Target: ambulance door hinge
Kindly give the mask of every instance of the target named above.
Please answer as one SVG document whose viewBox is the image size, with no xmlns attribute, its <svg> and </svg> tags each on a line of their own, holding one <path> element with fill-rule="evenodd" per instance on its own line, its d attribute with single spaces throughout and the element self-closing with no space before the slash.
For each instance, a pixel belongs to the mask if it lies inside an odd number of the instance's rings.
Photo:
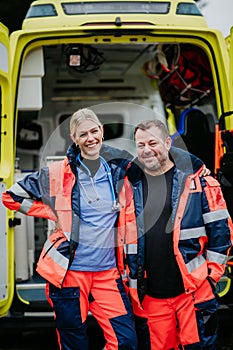
<svg viewBox="0 0 233 350">
<path fill-rule="evenodd" d="M 16 226 L 21 225 L 21 219 L 20 218 L 16 218 L 12 219 L 10 217 L 9 222 L 9 227 L 11 228 Z"/>
<path fill-rule="evenodd" d="M 7 115 L 5 114 L 2 116 L 1 114 L 1 119 L 6 119 L 7 117 Z M 1 132 L 1 134 L 6 135 L 7 133 L 8 132 L 5 131 Z"/>
</svg>

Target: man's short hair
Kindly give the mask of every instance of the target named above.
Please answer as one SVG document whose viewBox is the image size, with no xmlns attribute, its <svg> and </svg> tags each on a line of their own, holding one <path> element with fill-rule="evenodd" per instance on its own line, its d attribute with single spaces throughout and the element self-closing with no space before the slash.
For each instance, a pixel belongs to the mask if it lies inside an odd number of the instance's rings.
<svg viewBox="0 0 233 350">
<path fill-rule="evenodd" d="M 153 120 L 148 120 L 141 122 L 135 127 L 134 132 L 134 138 L 135 140 L 135 135 L 138 130 L 147 130 L 154 126 L 155 127 L 159 129 L 164 137 L 165 140 L 169 135 L 167 126 L 161 121 L 157 119 Z"/>
</svg>

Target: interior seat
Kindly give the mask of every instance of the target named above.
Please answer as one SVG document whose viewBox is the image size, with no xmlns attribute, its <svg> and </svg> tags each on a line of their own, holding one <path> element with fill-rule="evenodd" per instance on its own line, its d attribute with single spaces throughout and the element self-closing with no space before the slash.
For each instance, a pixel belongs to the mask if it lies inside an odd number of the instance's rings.
<svg viewBox="0 0 233 350">
<path fill-rule="evenodd" d="M 200 158 L 211 171 L 213 175 L 214 169 L 215 141 L 215 125 L 213 117 L 211 114 L 205 114 L 200 110 L 195 108 L 191 108 L 182 112 L 182 114 L 180 115 L 177 133 L 172 136 L 174 146 L 179 147 L 185 148 L 191 153 L 195 155 Z"/>
</svg>

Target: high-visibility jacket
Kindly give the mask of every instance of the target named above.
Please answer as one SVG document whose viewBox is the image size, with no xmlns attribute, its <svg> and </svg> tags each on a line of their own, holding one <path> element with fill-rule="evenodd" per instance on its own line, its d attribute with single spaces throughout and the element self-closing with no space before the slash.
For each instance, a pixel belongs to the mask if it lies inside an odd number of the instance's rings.
<svg viewBox="0 0 233 350">
<path fill-rule="evenodd" d="M 78 151 L 74 143 L 69 149 L 66 158 L 62 161 L 54 162 L 43 168 L 39 171 L 28 175 L 22 180 L 16 183 L 2 195 L 3 204 L 11 210 L 16 210 L 27 215 L 36 217 L 45 218 L 56 222 L 56 228 L 45 243 L 42 250 L 37 266 L 37 272 L 49 282 L 58 287 L 62 287 L 62 283 L 64 279 L 71 262 L 71 258 L 74 254 L 78 244 L 79 236 L 79 226 L 80 196 L 79 187 L 74 185 L 78 175 L 77 170 L 77 157 Z M 118 199 L 118 194 L 122 186 L 127 167 L 132 157 L 129 153 L 106 145 L 102 145 L 101 152 L 101 156 L 106 160 L 110 167 L 112 175 L 113 183 L 116 199 Z M 118 267 L 123 276 L 124 270 L 123 253 L 117 252 Z M 122 243 L 119 249 L 123 249 Z"/>
<path fill-rule="evenodd" d="M 224 273 L 229 251 L 232 243 L 233 226 L 218 182 L 212 176 L 200 177 L 203 164 L 200 160 L 177 148 L 172 147 L 170 153 L 175 165 L 172 188 L 172 204 L 173 242 L 174 253 L 181 273 L 186 293 L 191 293 L 196 291 L 208 277 L 217 282 Z M 146 276 L 145 263 L 145 232 L 144 227 L 142 173 L 139 163 L 136 159 L 131 165 L 128 171 L 128 178 L 125 178 L 124 189 L 121 194 L 125 201 L 126 209 L 120 213 L 119 222 L 122 237 L 129 237 L 125 244 L 125 251 L 127 258 L 130 295 L 140 308 L 140 297 L 145 294 L 145 285 L 144 280 Z M 204 296 L 206 300 L 213 298 L 213 293 Z"/>
</svg>

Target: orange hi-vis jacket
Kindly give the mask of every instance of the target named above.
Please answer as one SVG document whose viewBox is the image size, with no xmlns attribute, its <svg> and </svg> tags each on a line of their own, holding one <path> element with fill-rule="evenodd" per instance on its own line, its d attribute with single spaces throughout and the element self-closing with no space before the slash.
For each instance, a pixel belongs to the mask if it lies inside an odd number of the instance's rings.
<svg viewBox="0 0 233 350">
<path fill-rule="evenodd" d="M 39 171 L 28 175 L 22 180 L 16 183 L 2 195 L 3 204 L 11 210 L 15 210 L 30 216 L 45 218 L 54 221 L 56 225 L 56 229 L 48 238 L 43 247 L 37 266 L 37 272 L 48 281 L 57 287 L 61 288 L 67 271 L 78 244 L 79 234 L 79 224 L 80 194 L 77 186 L 74 186 L 77 176 L 77 164 L 76 159 L 78 152 L 74 143 L 68 150 L 67 157 L 62 161 L 54 162 L 43 168 Z M 107 162 L 110 166 L 116 198 L 122 186 L 127 167 L 132 157 L 128 152 L 119 150 L 104 144 L 101 149 L 101 155 Z M 119 270 L 124 276 L 124 268 L 123 253 L 118 251 L 116 255 Z M 118 250 L 123 250 L 123 243 L 121 243 Z"/>
<path fill-rule="evenodd" d="M 199 177 L 204 164 L 197 158 L 179 149 L 172 147 L 170 153 L 175 164 L 175 168 L 172 189 L 172 199 L 173 243 L 174 253 L 181 272 L 186 293 L 194 293 L 208 277 L 217 282 L 224 273 L 230 249 L 232 245 L 233 226 L 218 182 L 212 176 Z M 138 161 L 132 163 L 124 182 L 124 189 L 121 193 L 121 204 L 125 199 L 125 210 L 120 212 L 119 219 L 119 225 L 121 229 L 121 236 L 125 238 L 125 251 L 128 270 L 129 288 L 132 299 L 140 306 L 140 299 L 146 294 L 144 281 L 146 277 L 145 262 L 145 237 L 143 213 L 143 202 L 142 173 Z M 213 294 L 203 296 L 207 300 L 213 298 Z"/>
</svg>

